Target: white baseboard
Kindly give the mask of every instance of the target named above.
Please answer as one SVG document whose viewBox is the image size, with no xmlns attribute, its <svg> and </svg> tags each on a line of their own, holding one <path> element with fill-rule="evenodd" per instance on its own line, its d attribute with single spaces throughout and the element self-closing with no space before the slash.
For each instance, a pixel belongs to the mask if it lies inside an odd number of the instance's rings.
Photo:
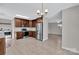
<svg viewBox="0 0 79 59">
<path fill-rule="evenodd" d="M 49 39 L 43 39 L 43 42 L 47 40 Z"/>
<path fill-rule="evenodd" d="M 61 35 L 62 37 L 62 34 L 47 34 L 50 35 Z"/>
<path fill-rule="evenodd" d="M 70 51 L 75 53 L 79 53 L 79 51 L 78 50 L 74 48 L 62 47 L 62 48 Z"/>
</svg>

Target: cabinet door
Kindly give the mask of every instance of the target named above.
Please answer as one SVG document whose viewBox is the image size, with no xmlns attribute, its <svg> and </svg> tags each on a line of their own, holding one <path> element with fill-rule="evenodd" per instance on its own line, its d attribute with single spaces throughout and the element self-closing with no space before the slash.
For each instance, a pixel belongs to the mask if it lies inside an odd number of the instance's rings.
<svg viewBox="0 0 79 59">
<path fill-rule="evenodd" d="M 32 27 L 32 20 L 29 20 L 29 27 Z"/>
<path fill-rule="evenodd" d="M 4 55 L 6 51 L 5 44 L 5 38 L 0 38 L 0 55 Z"/>
<path fill-rule="evenodd" d="M 24 34 L 23 32 L 16 32 L 16 39 L 22 39 Z"/>
<path fill-rule="evenodd" d="M 30 37 L 34 37 L 35 39 L 36 35 L 36 32 L 34 31 L 30 31 L 29 34 Z"/>
<path fill-rule="evenodd" d="M 24 20 L 24 27 L 29 27 L 29 20 Z"/>
<path fill-rule="evenodd" d="M 15 19 L 15 27 L 18 27 L 19 26 L 19 22 L 21 22 L 17 19 Z"/>
<path fill-rule="evenodd" d="M 29 31 L 29 37 L 33 37 L 32 31 Z"/>
<path fill-rule="evenodd" d="M 36 32 L 34 30 L 32 33 L 32 37 L 36 38 Z"/>
<path fill-rule="evenodd" d="M 32 20 L 32 27 L 36 27 L 36 22 L 37 24 L 36 20 Z"/>
<path fill-rule="evenodd" d="M 22 27 L 22 21 L 19 19 L 15 19 L 15 27 Z"/>
<path fill-rule="evenodd" d="M 23 26 L 26 27 L 26 22 L 27 21 L 23 20 Z"/>
</svg>

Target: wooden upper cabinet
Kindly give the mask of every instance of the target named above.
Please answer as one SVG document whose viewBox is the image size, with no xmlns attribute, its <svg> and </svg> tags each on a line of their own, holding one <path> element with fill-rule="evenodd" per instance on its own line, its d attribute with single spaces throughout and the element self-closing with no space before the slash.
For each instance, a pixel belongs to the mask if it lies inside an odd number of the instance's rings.
<svg viewBox="0 0 79 59">
<path fill-rule="evenodd" d="M 29 20 L 29 27 L 32 27 L 32 20 Z"/>
<path fill-rule="evenodd" d="M 29 27 L 29 20 L 23 20 L 23 26 L 25 27 Z"/>
<path fill-rule="evenodd" d="M 29 20 L 29 27 L 36 27 L 36 22 L 37 24 L 36 20 Z"/>
<path fill-rule="evenodd" d="M 19 18 L 15 18 L 15 27 L 36 27 L 36 24 L 39 23 L 43 23 L 43 18 L 40 17 L 34 20 L 23 19 Z"/>
<path fill-rule="evenodd" d="M 37 20 L 36 22 L 36 20 L 32 20 L 32 27 L 36 27 Z"/>
<path fill-rule="evenodd" d="M 18 27 L 22 27 L 22 21 L 19 19 L 15 19 L 15 26 Z"/>
<path fill-rule="evenodd" d="M 29 20 L 23 19 L 15 18 L 15 27 L 28 27 L 29 25 Z"/>
</svg>

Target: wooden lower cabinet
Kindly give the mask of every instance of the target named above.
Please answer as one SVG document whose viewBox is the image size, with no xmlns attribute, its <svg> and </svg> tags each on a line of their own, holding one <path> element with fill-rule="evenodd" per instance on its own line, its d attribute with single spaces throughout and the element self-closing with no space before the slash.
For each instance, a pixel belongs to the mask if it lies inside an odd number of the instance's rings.
<svg viewBox="0 0 79 59">
<path fill-rule="evenodd" d="M 16 32 L 16 39 L 22 39 L 24 35 L 24 33 L 22 32 Z"/>
<path fill-rule="evenodd" d="M 34 31 L 29 31 L 29 37 L 33 37 L 36 38 L 36 32 Z"/>
<path fill-rule="evenodd" d="M 34 30 L 32 33 L 34 38 L 36 38 L 36 32 Z"/>
<path fill-rule="evenodd" d="M 0 55 L 4 55 L 6 52 L 5 40 L 5 38 L 0 38 Z"/>
<path fill-rule="evenodd" d="M 31 31 L 29 31 L 29 37 L 32 37 L 33 36 Z"/>
<path fill-rule="evenodd" d="M 23 39 L 24 35 L 24 33 L 22 32 L 16 32 L 16 39 L 18 40 L 19 39 Z M 29 31 L 28 34 L 29 37 L 33 37 L 36 38 L 36 32 L 34 31 Z"/>
</svg>

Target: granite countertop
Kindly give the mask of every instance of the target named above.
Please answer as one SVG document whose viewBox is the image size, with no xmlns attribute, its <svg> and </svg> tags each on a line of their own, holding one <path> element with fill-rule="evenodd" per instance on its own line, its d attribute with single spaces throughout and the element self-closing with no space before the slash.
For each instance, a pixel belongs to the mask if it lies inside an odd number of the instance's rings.
<svg viewBox="0 0 79 59">
<path fill-rule="evenodd" d="M 27 29 L 27 31 L 36 31 L 36 28 L 34 27 L 30 28 L 32 27 L 28 27 L 24 29 Z M 22 28 L 15 28 L 15 32 L 22 32 Z"/>
</svg>

